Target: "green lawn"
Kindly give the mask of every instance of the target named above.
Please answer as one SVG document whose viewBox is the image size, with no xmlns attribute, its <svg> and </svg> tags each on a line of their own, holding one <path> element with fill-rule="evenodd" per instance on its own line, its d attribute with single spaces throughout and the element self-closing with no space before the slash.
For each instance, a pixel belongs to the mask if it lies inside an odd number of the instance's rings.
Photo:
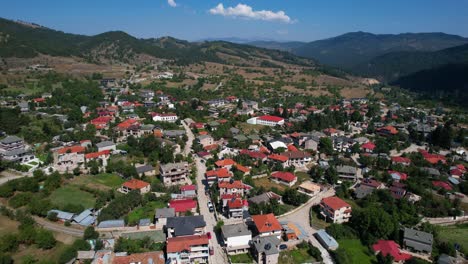
<svg viewBox="0 0 468 264">
<path fill-rule="evenodd" d="M 165 208 L 167 205 L 161 201 L 151 201 L 146 204 L 146 205 L 142 207 L 138 207 L 128 214 L 128 223 L 131 224 L 136 224 L 141 219 L 150 218 L 148 219 L 153 219 L 155 214 L 155 210 L 159 208 Z"/>
<path fill-rule="evenodd" d="M 304 172 L 296 172 L 295 175 L 296 175 L 298 179 L 297 183 L 298 181 L 297 185 L 301 185 L 299 184 L 305 181 L 310 180 L 311 180 L 310 175 L 308 173 Z"/>
<path fill-rule="evenodd" d="M 232 263 L 254 263 L 253 259 L 250 254 L 246 253 L 242 254 L 234 255 L 230 256 L 230 258 Z"/>
<path fill-rule="evenodd" d="M 307 249 L 301 248 L 302 249 L 297 248 L 297 249 L 285 251 L 281 251 L 280 254 L 279 259 L 279 263 L 286 264 L 305 263 L 311 263 L 316 262 L 316 260 L 308 254 Z"/>
<path fill-rule="evenodd" d="M 119 187 L 126 181 L 119 176 L 114 174 L 102 173 L 103 174 L 91 175 L 85 175 L 76 177 L 72 180 L 72 184 L 77 185 L 85 185 L 92 188 L 103 189 L 110 189 L 108 188 L 115 189 Z"/>
<path fill-rule="evenodd" d="M 341 239 L 336 241 L 339 243 L 339 248 L 344 249 L 351 259 L 351 263 L 370 264 L 376 261 L 376 258 L 373 252 L 371 252 L 368 248 L 363 245 L 362 244 L 359 239 Z"/>
<path fill-rule="evenodd" d="M 468 224 L 460 224 L 462 225 L 444 226 L 440 227 L 439 236 L 440 240 L 448 242 L 452 244 L 452 245 L 456 243 L 460 244 L 462 247 L 466 255 L 468 252 Z"/>
<path fill-rule="evenodd" d="M 53 205 L 60 207 L 60 208 L 68 204 L 78 205 L 82 205 L 86 208 L 90 208 L 94 206 L 96 198 L 91 194 L 87 192 L 80 190 L 78 186 L 67 185 L 55 190 L 50 196 L 51 201 Z"/>
<path fill-rule="evenodd" d="M 311 210 L 310 214 L 311 226 L 312 226 L 317 229 L 324 229 L 330 225 L 331 224 L 327 222 L 322 218 L 324 217 L 320 215 L 312 209 Z"/>
</svg>

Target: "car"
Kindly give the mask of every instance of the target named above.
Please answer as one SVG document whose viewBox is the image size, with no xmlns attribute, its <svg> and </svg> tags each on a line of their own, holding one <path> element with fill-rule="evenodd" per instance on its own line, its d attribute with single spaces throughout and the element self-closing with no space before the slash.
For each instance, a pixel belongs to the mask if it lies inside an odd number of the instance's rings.
<svg viewBox="0 0 468 264">
<path fill-rule="evenodd" d="M 214 207 L 211 201 L 210 200 L 207 204 L 208 208 L 210 212 L 214 212 Z"/>
<path fill-rule="evenodd" d="M 285 244 L 280 244 L 279 247 L 280 250 L 285 250 L 289 247 Z"/>
<path fill-rule="evenodd" d="M 208 239 L 211 239 L 211 232 L 207 232 L 206 234 L 207 234 Z"/>
</svg>

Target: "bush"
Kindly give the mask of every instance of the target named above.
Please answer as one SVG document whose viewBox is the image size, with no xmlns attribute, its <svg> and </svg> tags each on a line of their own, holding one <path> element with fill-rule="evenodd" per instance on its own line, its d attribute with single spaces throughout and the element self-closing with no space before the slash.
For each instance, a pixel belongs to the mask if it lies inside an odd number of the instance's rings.
<svg viewBox="0 0 468 264">
<path fill-rule="evenodd" d="M 51 231 L 40 229 L 36 234 L 35 242 L 39 248 L 44 249 L 49 249 L 53 248 L 56 244 L 57 241 L 55 239 Z"/>
<path fill-rule="evenodd" d="M 7 234 L 3 236 L 2 236 L 0 240 L 0 252 L 14 252 L 18 249 L 19 243 L 19 242 L 18 238 L 16 234 Z"/>
<path fill-rule="evenodd" d="M 32 193 L 28 193 L 19 193 L 17 194 L 8 201 L 9 205 L 14 208 L 18 208 L 28 204 L 33 198 L 33 197 Z"/>
</svg>

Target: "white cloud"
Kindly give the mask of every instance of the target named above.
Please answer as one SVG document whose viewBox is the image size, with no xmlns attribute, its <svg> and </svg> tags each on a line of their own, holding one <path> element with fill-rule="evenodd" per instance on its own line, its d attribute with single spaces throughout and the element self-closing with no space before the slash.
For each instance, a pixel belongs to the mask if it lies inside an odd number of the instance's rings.
<svg viewBox="0 0 468 264">
<path fill-rule="evenodd" d="M 170 6 L 172 7 L 176 7 L 177 6 L 177 2 L 176 4 L 175 0 L 169 0 L 167 1 Z"/>
<path fill-rule="evenodd" d="M 269 21 L 274 21 L 288 23 L 293 23 L 293 20 L 287 15 L 286 15 L 284 11 L 279 11 L 275 12 L 268 10 L 264 10 L 254 11 L 252 7 L 244 4 L 239 4 L 234 7 L 229 7 L 225 8 L 221 2 L 217 6 L 209 10 L 210 13 L 214 15 L 218 15 L 236 17 L 248 19 L 260 20 Z"/>
</svg>

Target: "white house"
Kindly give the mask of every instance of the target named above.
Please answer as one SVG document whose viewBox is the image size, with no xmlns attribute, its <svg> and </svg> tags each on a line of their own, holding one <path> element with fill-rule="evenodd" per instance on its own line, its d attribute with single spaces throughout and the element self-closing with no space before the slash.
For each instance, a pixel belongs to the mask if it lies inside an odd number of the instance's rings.
<svg viewBox="0 0 468 264">
<path fill-rule="evenodd" d="M 178 116 L 176 114 L 172 113 L 152 113 L 153 121 L 160 122 L 175 122 L 178 120 Z"/>
<path fill-rule="evenodd" d="M 265 116 L 255 117 L 247 120 L 247 123 L 257 125 L 274 126 L 281 125 L 279 126 L 284 125 L 284 118 L 279 117 L 275 116 L 267 115 L 263 115 Z"/>
<path fill-rule="evenodd" d="M 248 229 L 246 223 L 238 223 L 240 224 L 223 225 L 221 229 L 222 231 L 222 235 L 225 247 L 227 252 L 231 255 L 243 253 L 248 251 L 250 247 L 250 242 L 252 239 L 252 233 Z"/>
</svg>

